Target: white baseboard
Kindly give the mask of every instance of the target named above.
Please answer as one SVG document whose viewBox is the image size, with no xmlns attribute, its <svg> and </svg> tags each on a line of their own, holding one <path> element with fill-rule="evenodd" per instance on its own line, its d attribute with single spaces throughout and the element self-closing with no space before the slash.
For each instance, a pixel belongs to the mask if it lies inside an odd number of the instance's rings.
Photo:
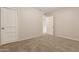
<svg viewBox="0 0 79 59">
<path fill-rule="evenodd" d="M 24 40 L 26 40 L 38 37 L 42 36 L 44 34 L 38 34 L 40 35 L 29 36 L 31 37 L 27 37 L 24 39 L 20 39 L 19 41 L 19 39 L 13 42 L 18 42 Z M 0 45 L 4 45 L 5 44 L 0 44 Z M 4 43 L 7 44 L 9 43 Z M 11 41 L 10 43 L 12 43 Z"/>
<path fill-rule="evenodd" d="M 60 35 L 56 35 L 56 37 L 61 37 L 66 38 L 70 40 L 72 40 L 79 41 L 79 39 L 67 37 L 67 36 Z"/>
<path fill-rule="evenodd" d="M 28 37 L 27 37 L 23 39 L 17 40 L 19 41 L 26 40 L 38 37 L 42 36 L 44 34 L 38 34 L 40 35 L 35 35 Z"/>
<path fill-rule="evenodd" d="M 28 36 L 25 40 L 38 37 L 42 36 L 44 34 L 38 34 L 40 35 L 36 35 L 29 37 Z"/>
</svg>

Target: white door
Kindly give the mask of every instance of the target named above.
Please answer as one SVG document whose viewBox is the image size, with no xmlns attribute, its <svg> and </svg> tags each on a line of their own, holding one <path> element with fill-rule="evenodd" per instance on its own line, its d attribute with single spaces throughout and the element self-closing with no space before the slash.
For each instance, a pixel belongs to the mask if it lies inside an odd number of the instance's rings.
<svg viewBox="0 0 79 59">
<path fill-rule="evenodd" d="M 17 13 L 16 9 L 8 8 L 1 8 L 1 44 L 4 44 L 17 41 Z"/>
</svg>

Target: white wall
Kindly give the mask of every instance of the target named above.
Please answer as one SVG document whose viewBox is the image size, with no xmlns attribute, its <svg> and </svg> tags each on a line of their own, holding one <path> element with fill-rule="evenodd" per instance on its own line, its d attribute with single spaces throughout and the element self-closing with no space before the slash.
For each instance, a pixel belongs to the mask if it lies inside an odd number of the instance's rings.
<svg viewBox="0 0 79 59">
<path fill-rule="evenodd" d="M 19 21 L 19 38 L 20 40 L 30 38 L 28 37 L 33 37 L 37 36 L 42 35 L 43 29 L 42 25 L 43 27 L 42 20 L 42 16 L 43 14 L 39 11 L 33 8 L 18 8 L 18 15 L 19 19 L 18 17 Z"/>
<path fill-rule="evenodd" d="M 0 9 L 0 44 L 1 42 L 1 7 Z"/>
<path fill-rule="evenodd" d="M 72 39 L 75 40 L 79 40 L 79 8 L 75 8 L 77 7 L 73 8 L 64 8 L 60 10 L 50 14 L 51 15 L 55 16 L 54 17 L 55 23 L 55 33 L 58 37 L 59 36 Z"/>
</svg>

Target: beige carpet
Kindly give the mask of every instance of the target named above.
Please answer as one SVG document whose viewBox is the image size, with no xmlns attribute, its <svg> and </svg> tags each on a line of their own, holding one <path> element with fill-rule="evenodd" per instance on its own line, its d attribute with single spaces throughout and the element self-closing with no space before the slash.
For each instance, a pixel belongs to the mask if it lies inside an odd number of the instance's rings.
<svg viewBox="0 0 79 59">
<path fill-rule="evenodd" d="M 0 46 L 0 51 L 3 52 L 75 52 L 79 51 L 79 41 L 76 41 L 63 38 L 57 37 L 54 39 L 53 36 L 49 35 L 45 35 L 35 38 L 22 41 L 18 42 L 17 42 L 6 44 L 2 46 Z"/>
</svg>

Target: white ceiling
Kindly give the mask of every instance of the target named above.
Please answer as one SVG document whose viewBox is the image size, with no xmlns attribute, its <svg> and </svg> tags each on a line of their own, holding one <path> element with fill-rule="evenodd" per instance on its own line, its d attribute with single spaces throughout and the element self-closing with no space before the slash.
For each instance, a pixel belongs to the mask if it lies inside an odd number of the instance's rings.
<svg viewBox="0 0 79 59">
<path fill-rule="evenodd" d="M 44 13 L 46 13 L 53 12 L 62 8 L 64 7 L 37 7 L 35 8 L 43 12 Z"/>
<path fill-rule="evenodd" d="M 65 7 L 32 7 L 34 8 L 41 11 L 46 14 L 53 12 L 54 12 L 63 8 Z M 4 7 L 7 8 L 17 9 L 17 7 Z"/>
</svg>

